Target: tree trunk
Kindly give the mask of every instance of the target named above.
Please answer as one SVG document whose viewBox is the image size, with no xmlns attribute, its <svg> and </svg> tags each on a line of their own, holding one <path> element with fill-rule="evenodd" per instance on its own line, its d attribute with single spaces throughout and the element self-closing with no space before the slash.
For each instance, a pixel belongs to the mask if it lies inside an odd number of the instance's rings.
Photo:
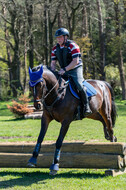
<svg viewBox="0 0 126 190">
<path fill-rule="evenodd" d="M 31 3 L 27 0 L 25 1 L 27 13 L 28 19 L 28 29 L 29 43 L 29 49 L 28 53 L 29 57 L 29 64 L 32 69 L 34 66 L 34 48 L 33 35 L 32 31 L 33 19 L 33 7 L 32 3 Z"/>
<path fill-rule="evenodd" d="M 20 77 L 20 67 L 21 65 L 19 55 L 19 44 L 16 44 L 15 47 L 14 55 L 11 65 L 11 78 L 12 76 L 11 81 L 11 85 L 10 83 L 13 92 L 13 96 L 16 97 L 17 97 L 18 93 L 21 93 L 23 89 L 21 84 Z"/>
<path fill-rule="evenodd" d="M 4 26 L 5 38 L 6 44 L 7 56 L 8 60 L 7 63 L 9 68 L 9 72 L 10 86 L 12 90 L 14 98 L 15 96 L 16 98 L 18 94 L 18 90 L 22 91 L 23 88 L 22 87 L 20 77 L 20 64 L 21 66 L 19 55 L 19 38 L 18 36 L 19 32 L 17 27 L 17 14 L 16 9 L 13 13 L 10 9 L 11 21 L 11 32 L 14 38 L 14 45 L 12 45 L 13 51 L 13 59 L 11 56 L 11 50 L 9 42 L 9 36 L 7 27 L 7 23 L 5 22 Z M 5 17 L 6 19 L 6 9 L 7 8 L 3 7 L 3 14 Z"/>
<path fill-rule="evenodd" d="M 23 70 L 24 68 L 24 77 L 23 75 L 24 79 L 23 84 L 24 92 L 27 92 L 28 88 L 28 84 L 27 83 L 28 79 L 28 75 L 27 72 L 28 74 L 27 69 L 27 45 L 26 41 L 27 37 L 26 34 L 27 36 L 26 31 L 26 9 L 24 12 L 25 16 L 24 23 L 24 28 L 23 26 L 24 30 L 24 63 L 23 68 L 24 66 Z"/>
<path fill-rule="evenodd" d="M 44 29 L 45 27 L 44 31 L 45 35 L 44 33 L 45 39 L 45 49 L 44 47 L 45 51 L 45 64 L 48 65 L 48 50 L 49 46 L 48 48 L 49 44 L 49 33 L 48 28 L 49 30 L 48 19 L 48 2 L 47 1 L 49 0 L 45 0 L 44 7 L 44 27 L 45 25 Z"/>
<path fill-rule="evenodd" d="M 62 8 L 61 5 L 58 11 L 58 28 L 61 28 L 62 26 L 63 21 L 62 16 Z"/>
<path fill-rule="evenodd" d="M 48 23 L 49 33 L 47 37 L 50 39 L 48 40 L 47 38 L 48 45 L 48 49 L 49 53 L 48 58 L 49 56 L 49 62 L 51 62 L 51 52 L 53 45 L 53 27 L 56 21 L 57 16 L 61 14 L 60 13 L 61 8 L 60 10 L 61 5 L 61 1 L 59 1 L 56 5 L 55 4 L 56 8 L 55 12 L 53 16 L 53 20 L 51 17 L 52 15 L 50 13 L 50 7 L 48 7 L 48 21 L 47 25 Z M 51 2 L 51 1 L 52 0 L 49 0 L 49 6 Z M 58 22 L 62 22 L 60 21 L 62 20 L 58 21 Z M 62 26 L 58 26 L 59 28 Z M 60 19 L 62 18 L 57 18 Z"/>
<path fill-rule="evenodd" d="M 2 98 L 2 82 L 1 84 L 2 78 L 2 71 L 0 67 L 0 101 Z"/>
<path fill-rule="evenodd" d="M 125 32 L 126 28 L 126 0 L 123 0 L 124 7 L 124 11 L 123 22 L 123 29 Z"/>
<path fill-rule="evenodd" d="M 87 11 L 86 5 L 87 4 L 83 3 L 82 14 L 82 24 L 81 37 L 88 36 L 88 24 Z"/>
<path fill-rule="evenodd" d="M 6 42 L 6 47 L 7 57 L 8 63 L 7 61 L 8 66 L 9 70 L 8 68 L 9 76 L 9 80 L 10 90 L 11 88 L 11 82 L 12 80 L 11 71 L 10 67 L 11 69 L 12 57 L 10 51 L 10 47 L 8 43 L 7 44 Z M 7 24 L 8 23 L 4 22 L 4 26 L 5 40 L 8 42 L 9 37 L 8 33 Z M 2 9 L 3 7 L 2 11 L 3 9 L 3 14 L 6 19 L 6 6 L 5 8 L 4 3 Z"/>
<path fill-rule="evenodd" d="M 97 4 L 98 12 L 98 16 L 99 30 L 99 34 L 100 48 L 100 68 L 99 66 L 101 76 L 100 77 L 101 80 L 105 80 L 105 73 L 104 69 L 105 65 L 105 45 L 104 32 L 103 21 L 102 16 L 102 12 L 101 7 L 100 0 L 96 0 Z"/>
<path fill-rule="evenodd" d="M 120 31 L 120 15 L 119 11 L 118 2 L 117 3 L 115 2 L 114 4 L 115 14 L 116 30 L 116 36 L 119 40 L 118 45 L 118 47 L 116 51 L 117 51 L 117 55 L 116 53 L 118 60 L 118 64 L 120 75 L 120 79 L 122 90 L 122 99 L 125 100 L 126 98 L 126 90 L 125 77 L 125 73 L 124 69 L 123 58 L 121 46 Z"/>
<path fill-rule="evenodd" d="M 76 6 L 75 8 L 74 4 L 75 4 L 74 0 L 72 0 L 72 6 L 69 1 L 70 0 L 66 0 L 68 1 L 65 1 L 65 6 L 66 12 L 68 23 L 70 35 L 70 38 L 73 39 L 73 33 L 75 29 L 76 23 L 76 12 L 79 8 L 82 3 L 83 2 L 79 2 Z M 68 9 L 70 8 L 70 10 Z M 69 5 L 69 8 L 68 7 Z"/>
</svg>

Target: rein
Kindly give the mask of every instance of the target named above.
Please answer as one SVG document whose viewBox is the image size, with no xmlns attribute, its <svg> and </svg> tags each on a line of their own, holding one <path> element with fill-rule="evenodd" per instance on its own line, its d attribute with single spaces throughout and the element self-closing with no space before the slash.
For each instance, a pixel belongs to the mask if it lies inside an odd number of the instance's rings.
<svg viewBox="0 0 126 190">
<path fill-rule="evenodd" d="M 59 82 L 60 76 L 56 83 L 52 88 L 44 97 L 42 100 L 42 103 L 44 101 L 53 90 L 57 85 Z"/>
<path fill-rule="evenodd" d="M 35 100 L 33 101 L 36 102 L 42 102 L 47 111 L 49 112 L 52 117 L 51 111 L 55 103 L 60 99 L 62 94 L 61 94 L 58 96 L 56 98 L 52 103 L 52 104 L 48 106 L 47 104 L 46 106 L 45 100 L 55 88 L 58 84 L 61 78 L 61 75 L 60 75 L 56 83 L 49 91 L 45 96 L 45 93 L 42 93 L 43 95 L 41 99 Z M 46 90 L 44 91 L 47 91 L 47 88 L 45 84 L 44 83 L 43 92 L 46 87 Z M 34 88 L 34 95 L 36 93 L 35 90 L 35 85 Z"/>
<path fill-rule="evenodd" d="M 46 106 L 45 100 L 48 96 L 55 88 L 59 82 L 60 78 L 61 80 L 61 75 L 60 75 L 56 83 L 50 90 L 42 99 L 42 102 L 46 110 L 48 111 L 52 118 L 53 118 L 53 116 L 51 112 L 55 103 L 61 98 L 62 94 L 61 94 L 58 96 L 56 98 L 52 103 L 52 104 L 48 106 L 47 104 Z"/>
<path fill-rule="evenodd" d="M 51 117 L 53 118 L 53 116 L 52 111 L 53 107 L 58 100 L 60 100 L 63 94 L 64 90 L 68 85 L 68 83 L 65 83 L 65 86 L 63 87 L 60 86 L 60 82 L 59 82 L 61 78 L 61 74 L 58 79 L 57 80 L 57 81 L 53 87 L 49 90 L 47 94 L 45 94 L 47 91 L 48 90 L 45 83 L 45 80 L 41 81 L 44 83 L 43 86 L 42 94 L 42 98 L 37 100 L 34 100 L 34 102 L 42 102 L 42 103 L 47 111 L 48 111 Z M 52 104 L 51 105 L 47 105 L 45 102 L 45 100 L 56 87 L 59 83 L 59 87 L 57 91 L 58 92 L 59 92 L 61 93 L 55 97 L 57 98 L 52 102 Z M 36 93 L 35 89 L 35 85 L 34 88 L 34 95 Z M 45 88 L 45 93 L 44 91 Z M 61 92 L 59 91 L 63 91 Z"/>
</svg>

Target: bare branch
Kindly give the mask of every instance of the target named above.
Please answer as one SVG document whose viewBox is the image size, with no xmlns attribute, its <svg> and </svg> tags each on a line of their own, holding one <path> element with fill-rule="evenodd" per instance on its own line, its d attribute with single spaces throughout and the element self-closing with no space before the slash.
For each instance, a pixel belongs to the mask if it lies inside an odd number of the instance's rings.
<svg viewBox="0 0 126 190">
<path fill-rule="evenodd" d="M 4 42 L 9 44 L 12 49 L 14 50 L 14 46 L 13 45 L 10 41 L 6 40 L 7 39 L 0 38 L 0 41 L 4 41 Z"/>
<path fill-rule="evenodd" d="M 11 25 L 12 23 L 8 20 L 0 13 L 0 15 L 4 21 Z"/>
<path fill-rule="evenodd" d="M 9 63 L 7 60 L 1 57 L 0 56 L 0 61 L 2 61 L 6 63 Z"/>
<path fill-rule="evenodd" d="M 70 8 L 75 11 L 78 9 L 81 4 L 84 4 L 81 2 L 79 2 L 75 8 L 72 6 L 71 5 L 69 1 L 70 0 L 67 0 L 67 3 Z"/>
</svg>

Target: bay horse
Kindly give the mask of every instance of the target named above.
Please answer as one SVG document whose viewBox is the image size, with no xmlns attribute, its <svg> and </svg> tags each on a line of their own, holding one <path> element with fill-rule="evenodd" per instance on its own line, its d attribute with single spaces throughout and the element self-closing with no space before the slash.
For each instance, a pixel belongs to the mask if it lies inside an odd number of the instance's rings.
<svg viewBox="0 0 126 190">
<path fill-rule="evenodd" d="M 60 150 L 65 136 L 69 128 L 70 123 L 74 120 L 74 118 L 77 108 L 80 103 L 80 100 L 74 97 L 71 93 L 69 88 L 66 84 L 64 79 L 59 80 L 56 76 L 52 71 L 45 67 L 45 68 L 41 65 L 38 66 L 33 68 L 34 69 L 29 68 L 30 82 L 29 82 L 33 96 L 34 100 L 34 105 L 36 109 L 40 109 L 43 103 L 43 112 L 41 120 L 41 128 L 35 148 L 32 156 L 28 162 L 28 166 L 35 167 L 37 163 L 37 158 L 39 154 L 42 142 L 46 133 L 49 123 L 54 119 L 61 123 L 61 127 L 60 132 L 58 138 L 56 142 L 56 146 L 53 163 L 50 168 L 50 174 L 54 175 L 59 170 Z M 98 80 L 87 80 L 87 82 L 91 84 L 95 89 L 97 93 L 96 95 L 90 98 L 90 106 L 92 113 L 86 117 L 88 118 L 100 121 L 103 125 L 104 129 L 104 134 L 106 139 L 116 143 L 117 139 L 113 134 L 113 128 L 115 124 L 116 116 L 116 108 L 114 100 L 113 91 L 110 85 L 106 82 Z"/>
</svg>

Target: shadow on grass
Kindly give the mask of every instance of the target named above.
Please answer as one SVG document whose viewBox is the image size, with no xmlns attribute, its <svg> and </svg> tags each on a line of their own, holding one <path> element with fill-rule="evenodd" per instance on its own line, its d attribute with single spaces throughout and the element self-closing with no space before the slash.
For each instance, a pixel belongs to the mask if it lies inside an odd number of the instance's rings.
<svg viewBox="0 0 126 190">
<path fill-rule="evenodd" d="M 75 178 L 79 179 L 94 178 L 94 179 L 101 178 L 105 177 L 105 175 L 100 173 L 93 172 L 91 173 L 86 171 L 79 173 L 75 173 L 78 171 L 76 170 L 72 170 L 70 171 L 58 174 L 55 176 L 51 176 L 50 177 L 49 172 L 43 172 L 39 171 L 33 172 L 15 172 L 0 172 L 0 177 L 7 177 L 7 178 L 9 177 L 14 179 L 8 179 L 4 181 L 0 181 L 0 189 L 5 188 L 3 189 L 12 188 L 16 186 L 21 186 L 26 187 L 31 185 L 35 183 L 38 184 L 36 183 L 41 184 L 39 183 L 44 184 L 49 183 L 49 181 L 53 179 L 56 178 Z M 47 179 L 48 181 L 46 181 Z"/>
</svg>

